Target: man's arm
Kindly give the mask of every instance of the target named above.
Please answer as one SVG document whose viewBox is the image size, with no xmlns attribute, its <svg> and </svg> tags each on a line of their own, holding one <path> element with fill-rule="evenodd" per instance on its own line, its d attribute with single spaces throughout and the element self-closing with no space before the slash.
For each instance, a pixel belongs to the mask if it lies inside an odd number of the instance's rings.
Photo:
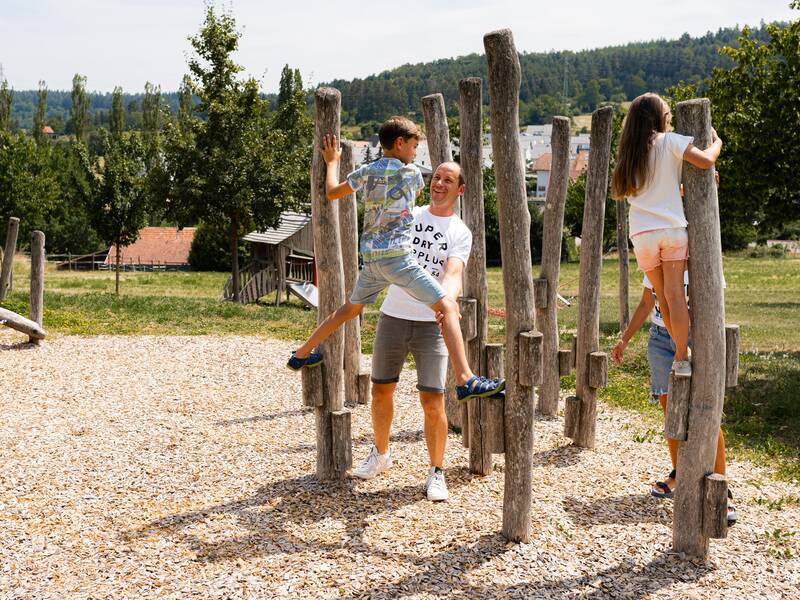
<svg viewBox="0 0 800 600">
<path fill-rule="evenodd" d="M 442 279 L 441 284 L 446 294 L 456 302 L 461 293 L 463 273 L 465 266 L 463 261 L 459 258 L 453 257 L 448 257 L 446 265 L 444 275 Z"/>
<path fill-rule="evenodd" d="M 354 193 L 353 189 L 347 181 L 339 183 L 339 166 L 341 155 L 341 148 L 338 147 L 336 136 L 326 136 L 323 137 L 323 141 L 321 153 L 326 164 L 326 194 L 329 200 L 336 200 L 350 194 Z"/>
</svg>

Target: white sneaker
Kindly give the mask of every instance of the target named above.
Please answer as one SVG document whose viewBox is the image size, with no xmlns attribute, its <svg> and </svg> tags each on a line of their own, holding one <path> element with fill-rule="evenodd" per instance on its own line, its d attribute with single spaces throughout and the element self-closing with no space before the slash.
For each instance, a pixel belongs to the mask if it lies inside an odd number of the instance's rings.
<svg viewBox="0 0 800 600">
<path fill-rule="evenodd" d="M 426 491 L 427 499 L 431 501 L 443 501 L 449 499 L 449 494 L 442 469 L 435 467 L 431 467 L 427 477 L 426 486 L 425 485 Z"/>
<path fill-rule="evenodd" d="M 691 376 L 692 372 L 691 363 L 689 360 L 679 361 L 675 360 L 672 365 L 672 369 L 676 375 L 687 376 Z"/>
<path fill-rule="evenodd" d="M 371 452 L 367 457 L 357 468 L 352 471 L 353 476 L 363 479 L 371 479 L 392 466 L 391 453 L 391 448 L 384 454 L 378 453 L 377 449 L 373 446 Z"/>
</svg>

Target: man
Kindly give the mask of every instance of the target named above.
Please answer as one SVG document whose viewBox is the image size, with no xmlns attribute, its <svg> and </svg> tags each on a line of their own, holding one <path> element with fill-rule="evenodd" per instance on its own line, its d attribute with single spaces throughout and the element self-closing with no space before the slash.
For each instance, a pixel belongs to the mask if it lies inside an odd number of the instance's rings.
<svg viewBox="0 0 800 600">
<path fill-rule="evenodd" d="M 417 367 L 418 388 L 424 415 L 424 430 L 430 464 L 425 486 L 427 498 L 433 501 L 446 500 L 449 496 L 442 468 L 448 430 L 444 399 L 448 354 L 434 313 L 429 307 L 413 298 L 397 286 L 391 286 L 381 307 L 374 344 L 372 367 L 372 416 L 374 445 L 368 457 L 352 473 L 362 479 L 371 479 L 392 465 L 389 437 L 393 415 L 393 396 L 408 351 L 414 356 Z M 464 190 L 464 182 L 459 165 L 453 161 L 439 165 L 432 177 L 430 188 L 431 202 L 429 206 L 415 207 L 412 245 L 414 257 L 440 283 L 448 297 L 455 301 L 460 296 L 462 275 L 471 250 L 472 234 L 453 210 L 457 200 Z"/>
</svg>

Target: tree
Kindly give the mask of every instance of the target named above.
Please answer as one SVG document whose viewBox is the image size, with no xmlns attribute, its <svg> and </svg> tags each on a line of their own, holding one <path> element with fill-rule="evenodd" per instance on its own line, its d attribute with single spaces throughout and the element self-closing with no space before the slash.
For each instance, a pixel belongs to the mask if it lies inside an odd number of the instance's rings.
<svg viewBox="0 0 800 600">
<path fill-rule="evenodd" d="M 179 91 L 178 118 L 179 128 L 182 135 L 188 136 L 191 134 L 194 102 L 193 95 L 193 83 L 190 76 L 185 74 L 183 77 Z"/>
<path fill-rule="evenodd" d="M 109 127 L 112 137 L 119 139 L 125 130 L 125 111 L 123 105 L 122 92 L 122 88 L 117 85 L 114 89 L 112 96 L 112 106 Z"/>
<path fill-rule="evenodd" d="M 35 141 L 39 144 L 43 143 L 48 139 L 44 133 L 44 128 L 46 124 L 47 98 L 48 90 L 44 81 L 40 81 L 37 99 L 36 111 L 33 122 L 32 134 Z"/>
<path fill-rule="evenodd" d="M 116 266 L 115 289 L 119 295 L 120 250 L 138 239 L 140 229 L 146 225 L 148 212 L 146 187 L 144 175 L 144 153 L 139 134 L 133 133 L 124 137 L 113 137 L 101 129 L 100 136 L 102 155 L 91 159 L 83 143 L 76 146 L 88 183 L 85 200 L 92 225 L 102 240 L 116 248 Z"/>
<path fill-rule="evenodd" d="M 75 73 L 73 80 L 73 86 L 71 96 L 71 118 L 73 131 L 74 130 L 77 141 L 84 141 L 88 132 L 88 123 L 89 101 L 85 88 L 86 84 L 86 77 Z"/>
<path fill-rule="evenodd" d="M 153 168 L 159 157 L 160 136 L 162 125 L 161 86 L 155 86 L 149 82 L 145 83 L 145 94 L 142 103 L 142 115 L 144 144 L 145 146 L 148 171 Z"/>
<path fill-rule="evenodd" d="M 13 90 L 9 89 L 8 83 L 6 79 L 3 79 L 0 83 L 0 132 L 5 131 L 9 132 L 11 129 L 11 116 L 13 97 Z"/>
<path fill-rule="evenodd" d="M 189 60 L 193 88 L 200 101 L 193 111 L 204 116 L 204 120 L 184 117 L 181 127 L 189 129 L 185 134 L 173 127 L 168 131 L 165 152 L 166 161 L 165 172 L 167 212 L 182 224 L 193 224 L 202 221 L 212 226 L 225 225 L 228 231 L 232 258 L 232 288 L 235 301 L 239 298 L 238 238 L 242 229 L 253 227 L 265 228 L 278 226 L 281 212 L 288 208 L 299 209 L 301 197 L 294 184 L 300 176 L 304 181 L 303 199 L 307 200 L 307 164 L 300 167 L 291 156 L 289 168 L 282 162 L 288 157 L 279 142 L 296 136 L 293 132 L 282 130 L 270 131 L 267 108 L 254 79 L 238 80 L 237 75 L 243 68 L 232 61 L 231 54 L 236 51 L 240 37 L 232 15 L 225 13 L 218 15 L 210 5 L 201 29 L 190 41 L 197 55 Z M 291 178 L 287 173 L 288 169 L 294 171 Z"/>
</svg>

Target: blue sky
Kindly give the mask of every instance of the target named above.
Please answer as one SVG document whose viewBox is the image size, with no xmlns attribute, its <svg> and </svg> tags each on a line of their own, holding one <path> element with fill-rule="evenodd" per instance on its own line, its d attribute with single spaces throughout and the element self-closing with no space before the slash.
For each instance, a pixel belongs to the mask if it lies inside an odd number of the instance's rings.
<svg viewBox="0 0 800 600">
<path fill-rule="evenodd" d="M 283 63 L 300 69 L 307 83 L 315 84 L 337 78 L 352 79 L 404 64 L 483 52 L 482 35 L 490 30 L 511 27 L 519 51 L 578 50 L 662 38 L 676 38 L 686 31 L 695 36 L 721 27 L 800 18 L 800 12 L 788 9 L 789 0 L 677 0 L 656 2 L 619 0 L 554 2 L 510 0 L 479 2 L 475 0 L 408 0 L 404 2 L 293 0 L 239 0 L 216 3 L 232 11 L 243 34 L 236 59 L 250 74 L 261 80 L 264 91 L 275 91 Z M 6 77 L 15 89 L 33 89 L 43 79 L 50 89 L 69 89 L 76 71 L 87 76 L 89 89 L 109 92 L 118 84 L 128 92 L 140 91 L 147 80 L 174 91 L 187 70 L 186 58 L 191 50 L 187 37 L 197 32 L 204 16 L 204 0 L 1 0 L 0 5 L 0 60 Z"/>
</svg>

